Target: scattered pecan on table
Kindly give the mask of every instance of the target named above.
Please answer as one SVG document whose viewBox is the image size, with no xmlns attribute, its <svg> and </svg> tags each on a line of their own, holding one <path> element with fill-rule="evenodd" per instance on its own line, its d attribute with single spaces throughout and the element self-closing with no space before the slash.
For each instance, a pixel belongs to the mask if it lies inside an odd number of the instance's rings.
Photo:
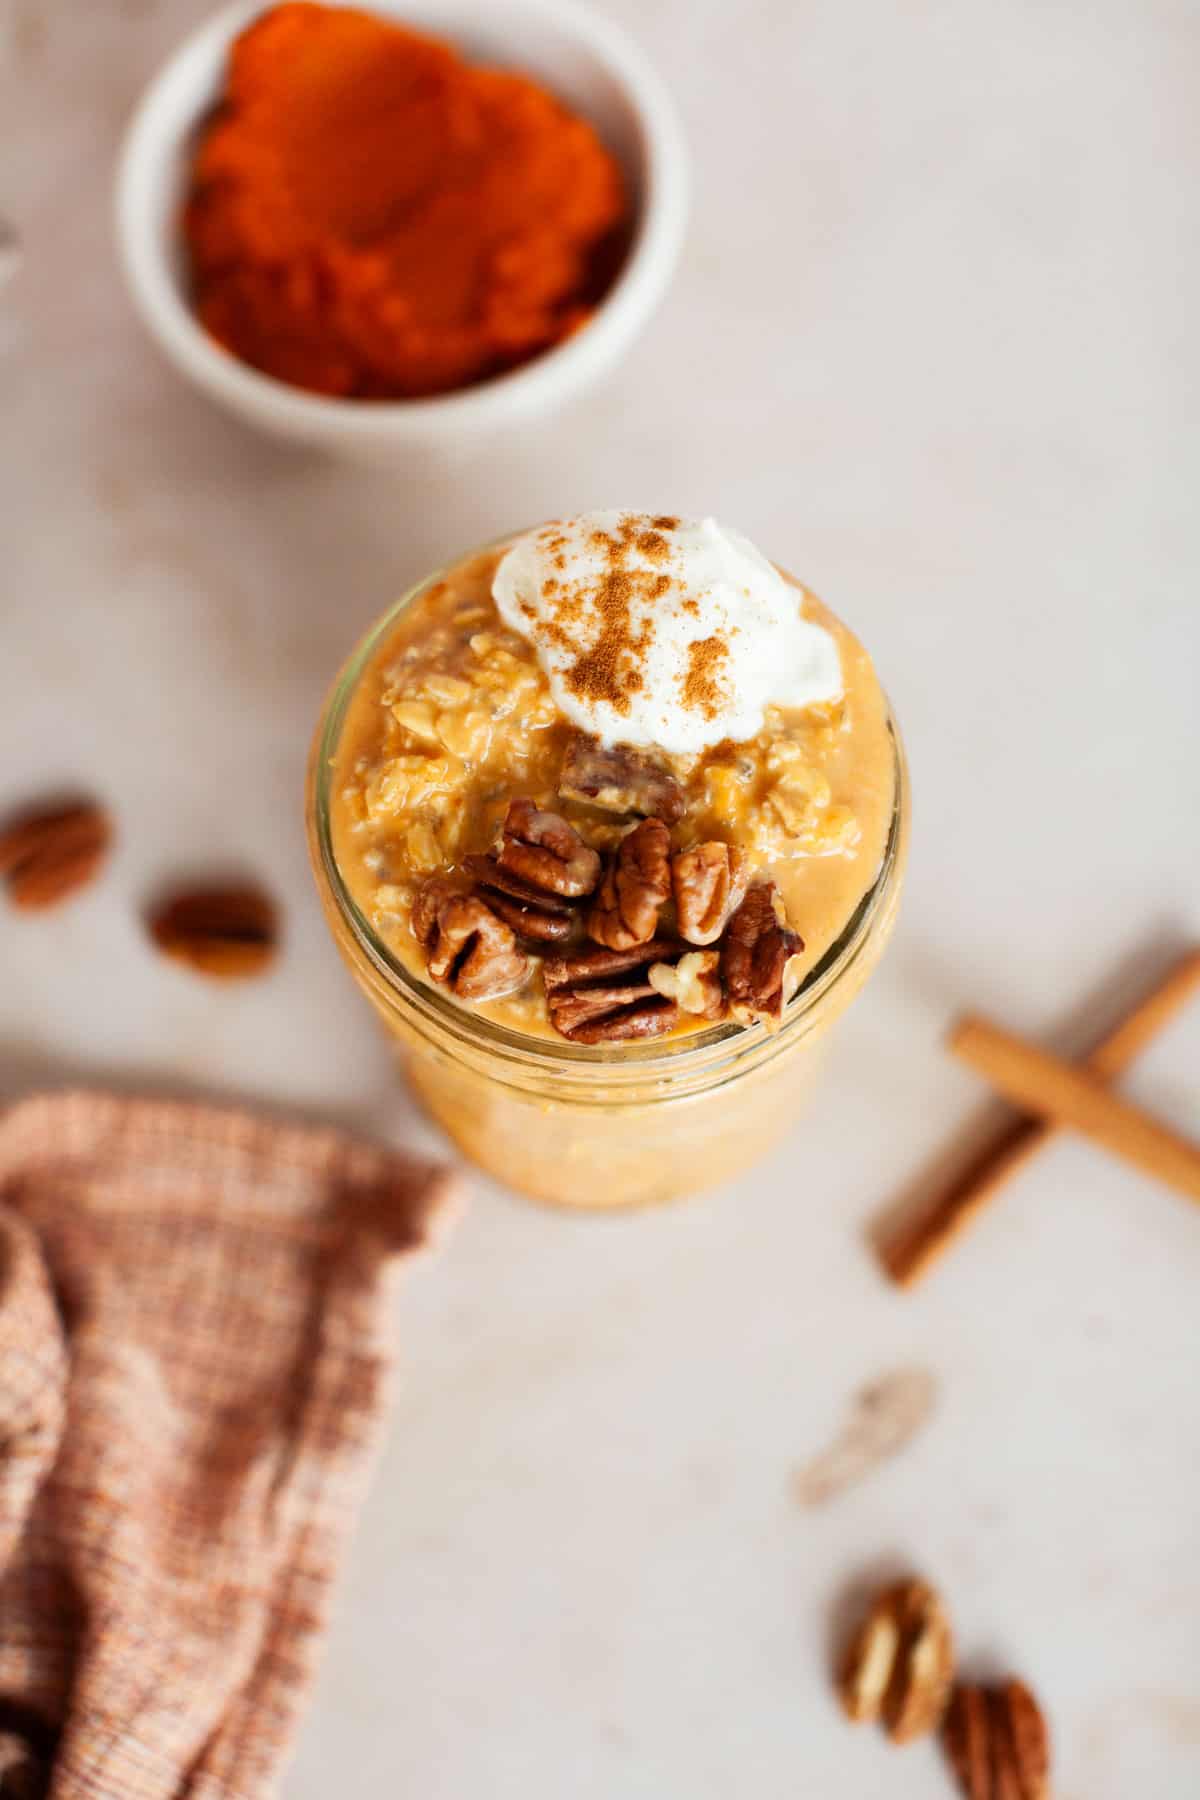
<svg viewBox="0 0 1200 1800">
<path fill-rule="evenodd" d="M 942 1720 L 954 1677 L 955 1651 L 949 1618 L 938 1595 L 926 1582 L 910 1578 L 884 1589 L 876 1597 L 850 1645 L 838 1685 L 844 1711 L 853 1722 L 872 1721 L 881 1717 L 894 1743 L 905 1743 L 934 1729 Z"/>
<path fill-rule="evenodd" d="M 499 867 L 538 889 L 564 897 L 576 898 L 592 894 L 599 880 L 601 864 L 599 854 L 587 846 L 572 826 L 557 813 L 541 810 L 529 799 L 516 799 L 509 803 L 497 856 Z"/>
<path fill-rule="evenodd" d="M 680 820 L 687 804 L 681 786 L 669 771 L 626 746 L 606 750 L 597 739 L 576 732 L 568 743 L 559 779 L 559 795 L 615 813 L 631 813 L 658 817 L 670 825 Z"/>
<path fill-rule="evenodd" d="M 432 978 L 466 1000 L 492 999 L 511 992 L 522 985 L 531 969 L 529 959 L 518 947 L 513 930 L 476 895 L 459 893 L 445 878 L 433 877 L 419 889 L 413 903 L 411 918 L 413 932 L 426 954 L 428 971 Z"/>
<path fill-rule="evenodd" d="M 743 851 L 724 842 L 709 841 L 675 855 L 671 861 L 671 876 L 680 933 L 691 944 L 707 946 L 720 938 L 731 915 L 741 904 L 746 892 L 749 873 L 748 859 Z"/>
<path fill-rule="evenodd" d="M 776 1023 L 781 1018 L 784 1001 L 784 975 L 789 958 L 804 948 L 802 939 L 784 923 L 774 883 L 769 881 L 753 885 L 729 922 L 721 951 L 721 970 L 731 1007 L 737 1015 Z"/>
<path fill-rule="evenodd" d="M 586 923 L 588 935 L 611 950 L 624 951 L 651 940 L 657 931 L 660 910 L 671 895 L 670 835 L 661 819 L 649 818 L 640 822 L 621 842 L 609 862 Z"/>
<path fill-rule="evenodd" d="M 87 884 L 98 872 L 109 851 L 112 837 L 111 818 L 103 808 L 92 801 L 79 801 L 72 804 L 27 811 L 0 834 L 0 875 L 6 876 L 11 903 L 25 910 L 45 908 L 58 904 Z"/>
<path fill-rule="evenodd" d="M 659 1036 L 672 1028 L 679 1016 L 676 1005 L 654 989 L 647 976 L 651 966 L 678 956 L 681 946 L 665 938 L 622 951 L 592 946 L 574 953 L 548 957 L 542 970 L 551 1022 L 561 1034 L 578 1043 L 593 1044 Z"/>
<path fill-rule="evenodd" d="M 162 952 L 201 974 L 220 979 L 248 978 L 263 973 L 275 956 L 279 934 L 277 909 L 273 900 L 256 887 L 200 887 L 175 893 L 148 914 L 147 925 L 154 942 Z"/>
<path fill-rule="evenodd" d="M 942 1727 L 942 1746 L 966 1800 L 1048 1800 L 1050 1757 L 1049 1733 L 1040 1706 L 1027 1685 L 1011 1677 L 996 1687 L 962 1684 L 953 1691 Z"/>
</svg>

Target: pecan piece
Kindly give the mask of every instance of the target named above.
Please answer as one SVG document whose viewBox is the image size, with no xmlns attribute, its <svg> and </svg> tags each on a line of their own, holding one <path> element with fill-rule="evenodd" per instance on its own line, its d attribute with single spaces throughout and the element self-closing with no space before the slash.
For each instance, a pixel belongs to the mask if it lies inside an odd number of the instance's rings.
<svg viewBox="0 0 1200 1800">
<path fill-rule="evenodd" d="M 678 1008 L 653 988 L 647 977 L 648 964 L 679 952 L 679 946 L 666 939 L 656 939 L 645 945 L 620 951 L 595 947 L 547 959 L 542 970 L 551 1022 L 560 1033 L 575 1042 L 591 1044 L 657 1036 L 669 1030 L 678 1021 Z"/>
<path fill-rule="evenodd" d="M 623 950 L 650 940 L 657 932 L 659 913 L 670 895 L 670 839 L 666 825 L 657 818 L 642 820 L 622 841 L 608 865 L 585 926 L 590 936 L 610 949 Z"/>
<path fill-rule="evenodd" d="M 84 886 L 97 873 L 109 850 L 112 834 L 110 817 L 100 806 L 90 801 L 39 810 L 21 816 L 0 837 L 0 874 L 6 876 L 13 905 L 29 910 L 52 906 Z"/>
<path fill-rule="evenodd" d="M 726 1010 L 724 989 L 719 970 L 719 952 L 713 951 L 689 950 L 674 964 L 663 962 L 653 964 L 648 971 L 647 980 L 655 991 L 674 1002 L 683 1013 L 711 1020 L 722 1018 Z"/>
<path fill-rule="evenodd" d="M 844 1710 L 853 1721 L 871 1720 L 881 1716 L 894 1742 L 905 1743 L 934 1728 L 942 1719 L 954 1674 L 954 1645 L 949 1621 L 938 1595 L 923 1581 L 908 1579 L 878 1594 L 848 1650 L 839 1685 Z"/>
<path fill-rule="evenodd" d="M 430 877 L 419 886 L 413 898 L 410 915 L 410 925 L 418 944 L 427 951 L 432 949 L 436 941 L 438 930 L 438 915 L 443 902 L 461 896 L 461 890 L 443 874 Z"/>
<path fill-rule="evenodd" d="M 677 1016 L 677 1009 L 646 983 L 559 993 L 550 1000 L 550 1014 L 556 1030 L 573 1041 L 588 1044 L 656 1036 L 670 1028 Z"/>
<path fill-rule="evenodd" d="M 567 954 L 548 957 L 543 965 L 543 981 L 548 992 L 569 986 L 606 982 L 617 976 L 646 968 L 652 963 L 670 960 L 681 953 L 682 947 L 672 939 L 655 937 L 645 944 L 621 950 L 589 946 Z"/>
<path fill-rule="evenodd" d="M 510 993 L 525 981 L 530 967 L 528 959 L 517 947 L 514 932 L 477 896 L 454 892 L 443 878 L 435 878 L 421 889 L 413 903 L 412 916 L 413 931 L 426 950 L 427 969 L 432 978 L 466 1000 L 484 1000 Z"/>
<path fill-rule="evenodd" d="M 233 888 L 196 888 L 174 894 L 150 913 L 147 923 L 152 938 L 162 952 L 201 974 L 220 979 L 242 979 L 262 974 L 275 957 L 278 940 L 278 915 L 274 901 L 261 890 L 249 886 Z"/>
<path fill-rule="evenodd" d="M 986 1691 L 980 1686 L 963 1684 L 953 1691 L 943 1723 L 941 1738 L 947 1760 L 967 1800 L 992 1800 L 989 1706 Z"/>
<path fill-rule="evenodd" d="M 524 880 L 539 891 L 567 897 L 581 897 L 593 893 L 598 881 L 601 867 L 599 854 L 587 846 L 570 824 L 558 814 L 538 809 L 529 799 L 516 799 L 509 804 L 497 857 L 499 865 L 509 873 Z"/>
<path fill-rule="evenodd" d="M 606 750 L 596 739 L 577 732 L 568 743 L 557 788 L 563 798 L 575 799 L 610 812 L 656 816 L 671 825 L 683 815 L 686 803 L 682 788 L 670 772 L 625 745 Z"/>
<path fill-rule="evenodd" d="M 989 1710 L 999 1739 L 1011 1753 L 1011 1763 L 1016 1776 L 1021 1800 L 1049 1800 L 1050 1744 L 1048 1727 L 1040 1705 L 1031 1690 L 1018 1679 L 1010 1677 L 990 1697 Z"/>
<path fill-rule="evenodd" d="M 1011 1677 L 996 1687 L 963 1684 L 955 1689 L 943 1723 L 942 1741 L 945 1754 L 967 1800 L 1048 1800 L 1050 1752 L 1048 1730 L 1040 1706 L 1027 1685 Z"/>
<path fill-rule="evenodd" d="M 752 887 L 729 922 L 721 953 L 721 969 L 732 1008 L 744 1017 L 776 1022 L 783 1016 L 785 967 L 790 957 L 803 949 L 803 940 L 782 921 L 774 883 L 768 881 Z"/>
<path fill-rule="evenodd" d="M 711 841 L 679 853 L 672 858 L 671 875 L 680 934 L 691 943 L 704 946 L 716 941 L 745 896 L 749 872 L 748 859 L 740 849 L 722 842 Z"/>
<path fill-rule="evenodd" d="M 463 858 L 463 868 L 485 892 L 486 905 L 519 936 L 538 943 L 563 941 L 570 936 L 574 928 L 575 914 L 571 904 L 557 895 L 548 894 L 502 868 L 495 857 L 471 854 Z"/>
</svg>

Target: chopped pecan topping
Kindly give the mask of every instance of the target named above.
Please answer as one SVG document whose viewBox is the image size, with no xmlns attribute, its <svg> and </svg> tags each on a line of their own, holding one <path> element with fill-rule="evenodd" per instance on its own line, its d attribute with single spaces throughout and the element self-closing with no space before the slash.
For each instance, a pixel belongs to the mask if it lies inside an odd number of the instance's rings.
<svg viewBox="0 0 1200 1800">
<path fill-rule="evenodd" d="M 666 939 L 657 939 L 636 948 L 617 951 L 596 947 L 546 959 L 543 976 L 551 1022 L 561 1034 L 576 1042 L 588 1044 L 658 1036 L 670 1029 L 679 1017 L 677 1006 L 652 987 L 646 974 L 651 963 L 679 953 L 679 946 Z"/>
<path fill-rule="evenodd" d="M 269 895 L 251 886 L 232 888 L 197 888 L 175 893 L 149 915 L 147 922 L 150 933 L 160 951 L 201 974 L 220 979 L 238 979 L 256 976 L 265 971 L 276 955 L 279 933 L 277 908 Z"/>
<path fill-rule="evenodd" d="M 937 1593 L 921 1580 L 909 1579 L 886 1589 L 877 1596 L 851 1644 L 841 1675 L 840 1690 L 845 1713 L 854 1721 L 872 1720 L 882 1715 L 891 1738 L 903 1744 L 933 1729 L 943 1717 L 954 1673 L 954 1644 L 948 1616 Z"/>
<path fill-rule="evenodd" d="M 444 901 L 460 896 L 460 891 L 450 879 L 443 875 L 436 875 L 425 880 L 417 890 L 412 903 L 410 918 L 411 929 L 419 945 L 428 952 L 434 944 L 437 938 L 439 909 Z"/>
<path fill-rule="evenodd" d="M 686 803 L 682 788 L 670 772 L 630 748 L 621 746 L 606 750 L 596 739 L 577 732 L 568 743 L 557 788 L 562 797 L 581 801 L 607 811 L 658 817 L 671 825 L 683 815 Z"/>
<path fill-rule="evenodd" d="M 1024 1683 L 1012 1678 L 993 1688 L 964 1684 L 954 1689 L 942 1728 L 942 1744 L 966 1800 L 1048 1800 L 1050 1751 L 1047 1725 L 1036 1698 Z"/>
<path fill-rule="evenodd" d="M 413 931 L 427 952 L 427 968 L 433 979 L 449 987 L 458 997 L 468 1000 L 490 999 L 513 991 L 525 981 L 530 965 L 527 957 L 518 949 L 512 929 L 477 896 L 456 893 L 444 879 L 434 878 L 419 891 L 412 908 Z"/>
<path fill-rule="evenodd" d="M 727 1010 L 724 989 L 719 970 L 720 957 L 717 951 L 689 950 L 674 964 L 663 962 L 652 964 L 646 977 L 654 990 L 675 1003 L 683 1013 L 712 1020 L 720 1019 Z"/>
<path fill-rule="evenodd" d="M 747 857 L 743 851 L 726 843 L 713 841 L 704 843 L 674 856 L 671 863 L 672 882 L 680 934 L 691 943 L 703 946 L 716 942 L 730 917 L 745 896 L 749 870 Z"/>
<path fill-rule="evenodd" d="M 550 1000 L 550 1016 L 557 1030 L 572 1041 L 587 1044 L 652 1037 L 669 1030 L 678 1016 L 676 1006 L 659 996 L 648 983 L 557 994 Z"/>
<path fill-rule="evenodd" d="M 548 894 L 502 868 L 495 857 L 472 854 L 463 857 L 463 868 L 485 892 L 486 905 L 520 936 L 537 943 L 560 942 L 571 936 L 575 922 L 575 912 L 570 902 L 555 894 Z"/>
<path fill-rule="evenodd" d="M 108 852 L 112 835 L 111 819 L 99 805 L 87 801 L 26 813 L 0 834 L 0 875 L 6 876 L 12 902 L 23 910 L 54 906 L 88 883 L 98 871 Z"/>
<path fill-rule="evenodd" d="M 672 960 L 680 954 L 682 946 L 672 939 L 657 937 L 642 945 L 619 951 L 590 945 L 570 953 L 547 957 L 543 969 L 543 980 L 548 993 L 567 986 L 607 982 L 619 975 L 645 969 L 653 963 Z"/>
<path fill-rule="evenodd" d="M 571 825 L 558 814 L 538 809 L 529 799 L 517 799 L 510 802 L 504 824 L 502 841 L 498 851 L 499 866 L 541 892 L 579 898 L 593 892 L 600 877 L 600 855 L 585 844 Z"/>
<path fill-rule="evenodd" d="M 659 819 L 644 819 L 624 838 L 609 863 L 587 921 L 587 932 L 597 941 L 613 950 L 623 950 L 651 940 L 657 931 L 659 912 L 670 895 L 670 839 L 666 825 Z"/>
<path fill-rule="evenodd" d="M 721 952 L 721 969 L 732 1008 L 743 1016 L 778 1021 L 783 1014 L 785 969 L 789 958 L 803 948 L 803 940 L 781 920 L 774 882 L 766 882 L 753 886 L 729 922 Z"/>
</svg>

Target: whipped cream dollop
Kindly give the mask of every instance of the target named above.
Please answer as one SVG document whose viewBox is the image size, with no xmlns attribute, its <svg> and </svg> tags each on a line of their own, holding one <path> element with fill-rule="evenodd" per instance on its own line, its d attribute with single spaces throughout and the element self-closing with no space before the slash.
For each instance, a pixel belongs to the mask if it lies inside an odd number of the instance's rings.
<svg viewBox="0 0 1200 1800">
<path fill-rule="evenodd" d="M 494 575 L 493 596 L 503 620 L 532 644 L 561 713 L 609 747 L 620 742 L 686 756 L 726 740 L 743 741 L 758 733 L 767 704 L 797 709 L 838 698 L 844 689 L 837 646 L 829 631 L 802 615 L 802 596 L 747 540 L 713 521 L 617 511 L 598 511 L 544 526 L 519 538 L 503 556 Z"/>
</svg>

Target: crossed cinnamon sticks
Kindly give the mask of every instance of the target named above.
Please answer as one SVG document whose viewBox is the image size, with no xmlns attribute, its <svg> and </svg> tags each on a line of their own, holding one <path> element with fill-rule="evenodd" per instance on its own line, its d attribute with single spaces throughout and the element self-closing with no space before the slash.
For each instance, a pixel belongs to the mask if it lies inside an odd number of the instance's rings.
<svg viewBox="0 0 1200 1800">
<path fill-rule="evenodd" d="M 1078 1066 L 1064 1061 L 976 1017 L 965 1017 L 950 1034 L 950 1047 L 1024 1112 L 969 1163 L 939 1199 L 883 1245 L 879 1255 L 886 1272 L 899 1286 L 913 1286 L 1012 1175 L 1063 1128 L 1074 1129 L 1200 1203 L 1200 1148 L 1111 1091 L 1108 1085 L 1175 1016 L 1200 985 L 1200 949 L 1193 949 L 1179 960 L 1164 979 Z"/>
</svg>

